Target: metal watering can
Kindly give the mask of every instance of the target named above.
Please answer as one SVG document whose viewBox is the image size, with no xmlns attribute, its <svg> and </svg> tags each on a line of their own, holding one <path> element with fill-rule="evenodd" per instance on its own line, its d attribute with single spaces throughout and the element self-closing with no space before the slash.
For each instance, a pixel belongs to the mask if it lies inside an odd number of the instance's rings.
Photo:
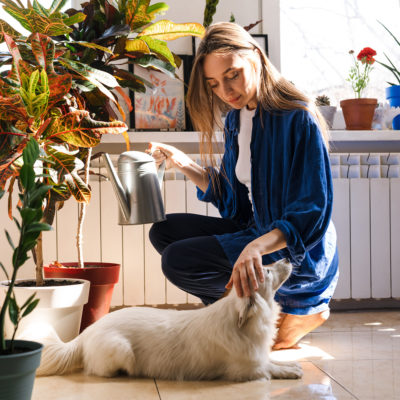
<svg viewBox="0 0 400 400">
<path fill-rule="evenodd" d="M 161 193 L 162 183 L 165 167 L 165 162 L 161 165 L 157 171 L 155 162 L 153 157 L 143 152 L 135 151 L 128 151 L 121 154 L 118 159 L 118 174 L 117 174 L 108 153 L 103 153 L 107 171 L 115 193 L 119 201 L 120 206 L 119 219 L 119 225 L 131 225 L 151 223 L 162 221 L 166 219 Z"/>
</svg>

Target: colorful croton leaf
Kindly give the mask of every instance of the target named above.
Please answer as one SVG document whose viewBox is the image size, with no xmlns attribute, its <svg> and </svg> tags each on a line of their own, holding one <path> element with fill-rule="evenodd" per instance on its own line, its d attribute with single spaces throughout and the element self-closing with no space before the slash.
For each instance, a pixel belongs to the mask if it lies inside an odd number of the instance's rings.
<svg viewBox="0 0 400 400">
<path fill-rule="evenodd" d="M 86 148 L 93 147 L 100 143 L 101 136 L 104 134 L 119 134 L 126 131 L 126 124 L 119 121 L 103 122 L 105 121 L 98 121 L 91 118 L 88 111 L 84 110 L 74 110 L 58 118 L 52 120 L 52 122 L 43 133 L 43 135 L 47 140 L 56 141 L 54 142 L 60 141 L 79 147 L 84 147 Z"/>
<path fill-rule="evenodd" d="M 72 25 L 83 21 L 87 17 L 82 13 L 77 13 L 71 18 L 66 14 L 60 12 L 61 8 L 65 5 L 65 1 L 53 3 L 49 10 L 40 5 L 40 3 L 34 0 L 32 5 L 29 0 L 27 7 L 18 6 L 18 3 L 12 0 L 0 0 L 0 3 L 4 4 L 4 10 L 14 17 L 24 28 L 33 33 L 37 32 L 51 36 L 65 35 L 71 32 L 73 30 L 67 25 Z"/>
<path fill-rule="evenodd" d="M 12 37 L 17 37 L 21 36 L 20 33 L 10 26 L 7 22 L 0 19 L 0 43 L 4 41 L 3 32 L 7 33 L 8 34 Z"/>
<path fill-rule="evenodd" d="M 64 192 L 64 201 L 71 195 L 79 202 L 89 203 L 91 196 L 90 190 L 79 175 L 78 172 L 84 168 L 84 163 L 77 157 L 80 150 L 69 150 L 68 146 L 64 144 L 49 144 L 45 147 L 48 158 L 51 162 L 47 166 L 50 177 L 47 181 L 52 181 L 58 191 Z M 66 187 L 68 191 L 64 191 Z"/>
<path fill-rule="evenodd" d="M 48 194 L 44 214 L 51 224 L 56 207 L 54 202 L 62 202 L 73 196 L 77 201 L 86 203 L 90 201 L 90 188 L 82 179 L 78 173 L 84 168 L 84 161 L 88 154 L 87 148 L 96 146 L 100 141 L 102 135 L 107 133 L 116 134 L 126 132 L 127 128 L 125 123 L 118 121 L 99 121 L 91 118 L 89 111 L 85 110 L 85 102 L 76 90 L 72 88 L 72 76 L 67 70 L 55 65 L 57 54 L 65 54 L 56 50 L 53 39 L 40 33 L 34 33 L 26 40 L 14 39 L 5 32 L 4 37 L 12 57 L 12 66 L 7 75 L 0 78 L 0 189 L 5 189 L 6 183 L 10 181 L 9 190 L 10 194 L 14 180 L 23 164 L 21 155 L 30 136 L 34 136 L 38 143 L 42 152 L 43 169 L 47 171 L 44 181 L 53 186 Z M 103 71 L 99 71 L 84 65 L 73 66 L 91 82 L 112 86 L 119 85 L 113 76 Z"/>
</svg>

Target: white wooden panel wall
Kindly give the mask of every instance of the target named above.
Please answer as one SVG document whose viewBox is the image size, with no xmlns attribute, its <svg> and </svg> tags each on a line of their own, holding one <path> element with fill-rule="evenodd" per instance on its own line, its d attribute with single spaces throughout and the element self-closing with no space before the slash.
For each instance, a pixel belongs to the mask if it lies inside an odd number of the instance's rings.
<svg viewBox="0 0 400 400">
<path fill-rule="evenodd" d="M 123 304 L 123 293 L 124 271 L 122 260 L 123 259 L 122 252 L 123 246 L 122 227 L 118 223 L 118 219 L 119 205 L 117 201 L 112 188 L 111 181 L 101 181 L 100 194 L 101 208 L 100 212 L 101 226 L 101 262 L 113 262 L 121 264 L 122 268 L 121 267 L 119 280 L 114 289 L 111 305 L 115 306 Z M 101 174 L 107 175 L 105 170 L 101 169 Z"/>
<path fill-rule="evenodd" d="M 369 179 L 350 179 L 350 207 L 351 211 L 350 215 L 351 233 L 351 278 L 352 298 L 370 298 L 371 294 L 371 290 L 370 251 L 370 210 L 369 183 Z"/>
<path fill-rule="evenodd" d="M 77 229 L 78 207 L 77 203 L 72 198 L 64 203 L 64 205 L 57 213 L 57 249 L 58 251 L 57 258 L 59 262 L 76 262 L 78 257 L 77 254 L 76 241 Z"/>
<path fill-rule="evenodd" d="M 145 227 L 141 225 L 133 226 L 135 225 L 129 226 L 123 226 L 123 257 L 124 279 L 123 283 L 124 287 L 124 305 L 141 305 L 145 304 L 145 273 L 144 262 L 145 250 L 144 245 L 145 231 Z"/>
<path fill-rule="evenodd" d="M 197 200 L 197 189 L 195 185 L 190 181 L 186 181 L 186 212 L 191 213 L 202 215 L 207 215 L 207 208 L 206 203 Z M 201 300 L 195 296 L 189 294 L 187 299 L 189 303 L 201 303 Z"/>
<path fill-rule="evenodd" d="M 83 228 L 83 257 L 85 262 L 93 262 L 101 260 L 101 254 L 102 250 L 101 245 L 101 210 L 100 183 L 99 178 L 96 176 L 90 179 L 90 184 L 92 195 L 90 203 L 86 207 L 86 213 Z M 99 169 L 93 169 L 94 172 L 100 172 Z"/>
<path fill-rule="evenodd" d="M 392 297 L 400 298 L 400 178 L 391 178 L 390 181 L 390 232 L 391 266 L 391 283 Z"/>
<path fill-rule="evenodd" d="M 371 294 L 372 298 L 389 298 L 391 294 L 390 269 L 390 220 L 389 187 L 389 179 L 370 179 L 370 202 L 371 224 Z"/>
<path fill-rule="evenodd" d="M 337 243 L 339 255 L 340 275 L 336 290 L 333 298 L 346 299 L 351 297 L 351 265 L 350 242 L 350 179 L 334 179 L 334 199 L 332 217 L 337 233 Z"/>
<path fill-rule="evenodd" d="M 175 213 L 186 212 L 186 187 L 185 182 L 182 178 L 181 180 L 172 180 L 166 181 L 164 186 L 165 190 L 165 211 L 167 214 L 171 213 Z M 169 304 L 178 304 L 187 303 L 187 294 L 168 281 L 166 283 L 166 302 Z"/>
</svg>

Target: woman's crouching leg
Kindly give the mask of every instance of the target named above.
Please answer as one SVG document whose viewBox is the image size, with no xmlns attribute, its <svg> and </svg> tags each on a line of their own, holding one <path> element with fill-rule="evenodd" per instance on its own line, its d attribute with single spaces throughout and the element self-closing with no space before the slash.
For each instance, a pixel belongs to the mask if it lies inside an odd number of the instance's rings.
<svg viewBox="0 0 400 400">
<path fill-rule="evenodd" d="M 162 254 L 162 269 L 165 276 L 169 281 L 182 290 L 199 298 L 206 305 L 214 302 L 222 296 L 225 290 L 225 286 L 228 281 L 232 271 L 232 267 L 217 239 L 212 236 L 204 236 L 176 241 L 165 248 Z"/>
</svg>

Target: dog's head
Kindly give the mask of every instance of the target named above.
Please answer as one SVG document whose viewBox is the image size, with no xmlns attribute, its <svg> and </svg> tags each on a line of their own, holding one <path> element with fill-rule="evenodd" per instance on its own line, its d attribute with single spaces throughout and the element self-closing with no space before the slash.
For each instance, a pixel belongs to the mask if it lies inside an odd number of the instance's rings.
<svg viewBox="0 0 400 400">
<path fill-rule="evenodd" d="M 292 269 L 291 263 L 287 260 L 283 259 L 267 266 L 263 267 L 264 278 L 264 282 L 258 282 L 259 287 L 257 291 L 253 293 L 250 297 L 242 298 L 241 305 L 239 312 L 238 326 L 241 328 L 246 321 L 254 312 L 254 308 L 256 305 L 256 298 L 257 294 L 263 298 L 269 304 L 274 301 L 274 296 L 276 292 L 280 287 L 290 276 Z"/>
<path fill-rule="evenodd" d="M 267 266 L 263 267 L 264 277 L 264 282 L 259 282 L 259 287 L 258 292 L 265 298 L 269 298 L 272 294 L 272 297 L 280 287 L 289 277 L 292 271 L 292 265 L 287 259 L 283 259 Z"/>
</svg>

